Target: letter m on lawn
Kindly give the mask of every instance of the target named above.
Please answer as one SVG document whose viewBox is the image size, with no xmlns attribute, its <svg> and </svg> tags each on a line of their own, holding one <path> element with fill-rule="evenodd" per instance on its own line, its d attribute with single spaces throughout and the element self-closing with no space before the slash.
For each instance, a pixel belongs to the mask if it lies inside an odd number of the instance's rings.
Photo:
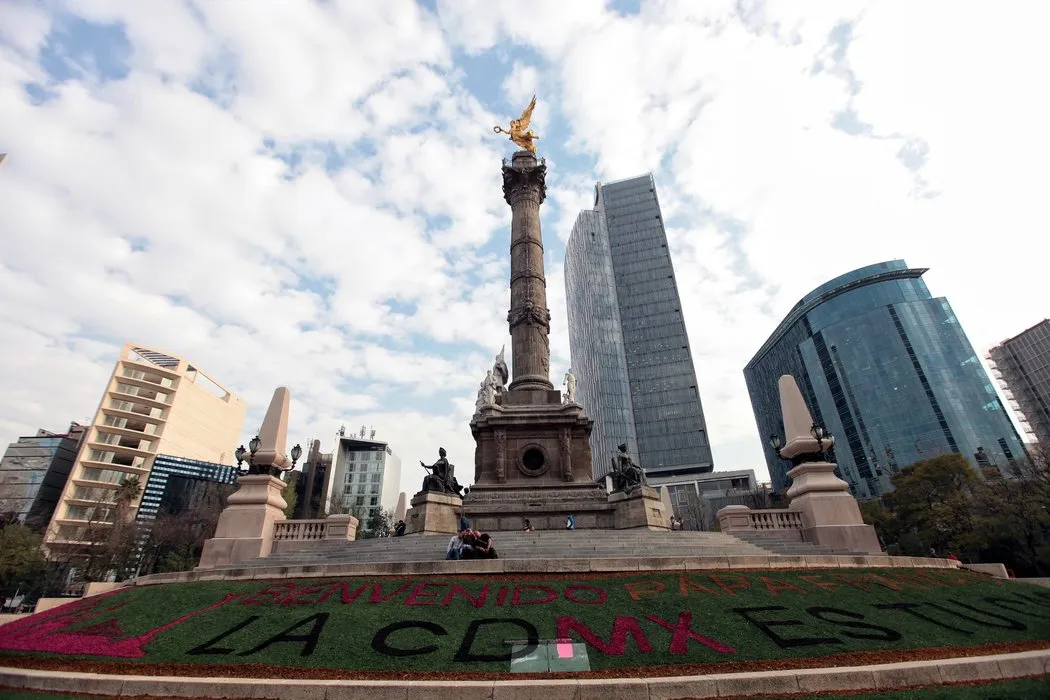
<svg viewBox="0 0 1050 700">
<path fill-rule="evenodd" d="M 637 620 L 630 616 L 617 616 L 614 621 L 611 639 L 607 642 L 592 631 L 584 624 L 569 616 L 557 617 L 557 638 L 562 639 L 569 638 L 574 635 L 586 642 L 590 646 L 607 655 L 620 656 L 626 652 L 627 639 L 628 635 L 634 638 L 640 652 L 648 654 L 651 650 L 651 646 Z"/>
</svg>

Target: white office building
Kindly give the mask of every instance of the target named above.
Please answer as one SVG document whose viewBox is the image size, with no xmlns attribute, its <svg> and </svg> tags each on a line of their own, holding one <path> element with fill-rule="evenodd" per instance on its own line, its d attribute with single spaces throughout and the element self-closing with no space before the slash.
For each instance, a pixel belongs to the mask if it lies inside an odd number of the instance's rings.
<svg viewBox="0 0 1050 700">
<path fill-rule="evenodd" d="M 333 457 L 333 467 L 329 472 L 324 494 L 325 513 L 347 512 L 362 518 L 370 517 L 380 508 L 391 511 L 395 509 L 400 490 L 401 460 L 384 441 L 374 439 L 374 430 L 367 439 L 362 428 L 361 434 L 356 436 L 338 435 Z"/>
</svg>

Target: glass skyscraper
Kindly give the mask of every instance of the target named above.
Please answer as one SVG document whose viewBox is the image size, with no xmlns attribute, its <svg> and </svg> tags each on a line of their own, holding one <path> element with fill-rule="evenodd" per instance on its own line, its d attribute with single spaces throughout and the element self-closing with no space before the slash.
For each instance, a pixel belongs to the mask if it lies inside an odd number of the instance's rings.
<svg viewBox="0 0 1050 700">
<path fill-rule="evenodd" d="M 909 268 L 902 259 L 864 267 L 835 278 L 809 293 L 794 307 L 743 370 L 774 488 L 780 490 L 788 484 L 789 463 L 778 458 L 768 443 L 770 434 L 784 435 L 776 381 L 784 374 L 795 375 L 815 421 L 836 435 L 834 454 L 840 474 L 857 498 L 873 497 L 891 489 L 891 474 L 919 460 L 946 453 L 961 453 L 976 466 L 996 466 L 1009 473 L 1012 461 L 1024 455 L 1021 441 L 977 356 L 946 299 L 932 297 L 922 278 L 926 268 Z"/>
<path fill-rule="evenodd" d="M 594 210 L 580 212 L 567 245 L 565 275 L 572 368 L 578 379 L 577 397 L 595 423 L 591 441 L 595 477 L 608 473 L 617 444 L 625 443 L 648 474 L 667 476 L 711 471 L 713 467 L 706 427 L 663 222 L 652 174 L 596 186 Z"/>
</svg>

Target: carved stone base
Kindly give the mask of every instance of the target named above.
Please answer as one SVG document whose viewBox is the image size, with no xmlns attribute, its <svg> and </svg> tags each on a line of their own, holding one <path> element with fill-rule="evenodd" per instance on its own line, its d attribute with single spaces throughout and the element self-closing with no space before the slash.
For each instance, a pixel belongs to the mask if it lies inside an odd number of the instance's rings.
<svg viewBox="0 0 1050 700">
<path fill-rule="evenodd" d="M 810 542 L 840 550 L 855 552 L 859 554 L 882 554 L 883 551 L 874 528 L 870 525 L 863 524 L 859 525 L 833 525 L 809 527 L 803 527 L 802 534 L 804 541 Z"/>
<path fill-rule="evenodd" d="M 241 476 L 238 481 L 239 489 L 229 497 L 228 504 L 219 517 L 214 538 L 207 540 L 204 544 L 198 570 L 239 563 L 254 558 L 269 556 L 272 548 L 275 522 L 285 518 L 283 510 L 287 505 L 281 494 L 287 483 L 278 478 L 267 475 Z"/>
<path fill-rule="evenodd" d="M 575 485 L 536 487 L 532 489 L 520 488 L 474 486 L 464 500 L 464 510 L 473 528 L 484 531 L 520 531 L 527 517 L 535 530 L 564 529 L 567 516 L 573 514 L 576 529 L 615 529 L 615 506 L 611 505 L 605 492 L 596 485 Z"/>
<path fill-rule="evenodd" d="M 795 467 L 787 473 L 794 480 L 787 493 L 791 509 L 800 512 L 803 526 L 803 537 L 807 541 L 839 549 L 861 553 L 880 554 L 882 550 L 873 527 L 864 523 L 857 501 L 848 491 L 848 485 L 834 474 L 835 464 L 827 462 L 809 462 Z"/>
<path fill-rule="evenodd" d="M 560 390 L 510 390 L 497 397 L 497 404 L 483 408 L 471 421 L 471 430 L 476 442 L 474 488 L 503 486 L 531 488 L 572 484 L 593 486 L 589 440 L 593 424 L 579 404 L 562 404 Z"/>
<path fill-rule="evenodd" d="M 627 494 L 620 492 L 610 495 L 608 500 L 615 508 L 615 529 L 622 529 L 643 528 L 653 530 L 670 530 L 669 514 L 665 513 L 659 490 L 646 486 L 639 486 Z"/>
<path fill-rule="evenodd" d="M 420 492 L 415 495 L 410 502 L 411 506 L 406 515 L 406 535 L 420 534 L 425 535 L 450 535 L 458 532 L 458 520 L 463 501 L 459 496 L 434 492 Z"/>
<path fill-rule="evenodd" d="M 475 530 L 521 530 L 527 517 L 535 529 L 562 529 L 567 516 L 573 514 L 577 529 L 615 528 L 615 507 L 610 505 L 606 493 L 593 481 L 589 440 L 593 424 L 579 404 L 563 404 L 559 390 L 514 389 L 499 395 L 497 405 L 485 407 L 472 421 L 471 428 L 476 441 L 475 462 L 475 483 L 464 500 L 464 510 Z"/>
</svg>

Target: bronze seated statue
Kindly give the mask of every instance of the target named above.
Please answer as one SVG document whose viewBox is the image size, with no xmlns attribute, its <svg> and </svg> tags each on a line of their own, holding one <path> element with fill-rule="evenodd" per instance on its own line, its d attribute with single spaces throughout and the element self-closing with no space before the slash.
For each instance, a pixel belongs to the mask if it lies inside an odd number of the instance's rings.
<svg viewBox="0 0 1050 700">
<path fill-rule="evenodd" d="M 462 488 L 454 476 L 454 466 L 446 459 L 446 452 L 444 448 L 439 448 L 439 458 L 432 466 L 420 461 L 421 466 L 428 472 L 423 481 L 422 491 L 429 492 L 447 493 L 463 497 Z"/>
<path fill-rule="evenodd" d="M 629 493 L 637 487 L 645 485 L 646 481 L 644 472 L 639 465 L 633 462 L 625 444 L 620 444 L 618 448 L 619 452 L 617 456 L 612 458 L 612 468 L 609 474 L 612 481 L 612 493 L 620 492 Z"/>
</svg>

